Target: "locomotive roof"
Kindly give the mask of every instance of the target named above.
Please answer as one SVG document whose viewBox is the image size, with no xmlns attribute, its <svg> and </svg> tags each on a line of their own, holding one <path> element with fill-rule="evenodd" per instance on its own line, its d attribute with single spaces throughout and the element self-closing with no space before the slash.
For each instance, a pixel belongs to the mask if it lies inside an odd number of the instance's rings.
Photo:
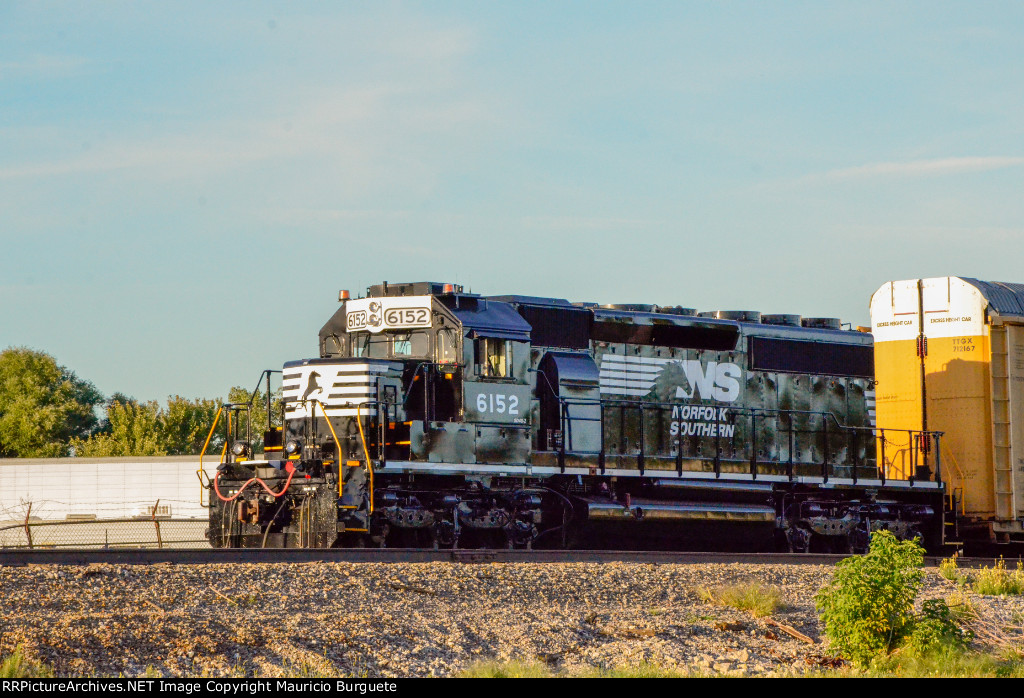
<svg viewBox="0 0 1024 698">
<path fill-rule="evenodd" d="M 500 296 L 487 296 L 486 299 L 495 301 L 523 305 L 558 306 L 574 307 L 572 303 L 565 299 L 540 297 L 520 295 L 502 295 Z"/>
<path fill-rule="evenodd" d="M 451 312 L 472 336 L 485 336 L 529 341 L 539 328 L 545 337 L 558 327 L 582 336 L 566 344 L 556 345 L 578 348 L 585 345 L 597 326 L 631 325 L 640 328 L 678 328 L 678 331 L 712 333 L 719 337 L 714 343 L 734 345 L 739 335 L 762 336 L 853 344 L 871 344 L 871 334 L 841 330 L 782 325 L 663 312 L 653 305 L 650 310 L 600 307 L 592 304 L 575 304 L 565 299 L 512 294 L 508 295 L 482 296 L 463 292 L 462 287 L 446 288 L 438 282 L 389 283 L 371 287 L 370 293 L 390 296 L 423 293 L 433 296 Z M 980 288 L 998 312 L 1024 315 L 1024 285 L 987 282 L 964 279 Z M 556 325 L 549 328 L 533 327 L 536 322 Z M 549 318 L 545 315 L 534 316 L 538 313 L 555 313 Z M 537 312 L 526 312 L 529 307 L 537 308 Z"/>
<path fill-rule="evenodd" d="M 531 326 L 510 304 L 461 294 L 452 294 L 438 297 L 439 301 L 453 313 L 465 329 L 482 336 L 529 341 Z"/>
</svg>

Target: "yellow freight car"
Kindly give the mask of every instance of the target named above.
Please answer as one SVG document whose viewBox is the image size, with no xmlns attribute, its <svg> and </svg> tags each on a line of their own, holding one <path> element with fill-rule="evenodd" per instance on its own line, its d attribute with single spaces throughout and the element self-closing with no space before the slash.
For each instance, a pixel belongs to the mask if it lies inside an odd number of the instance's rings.
<svg viewBox="0 0 1024 698">
<path fill-rule="evenodd" d="M 966 534 L 984 534 L 996 540 L 1024 540 L 1024 285 L 981 281 L 973 278 L 945 277 L 888 282 L 873 294 L 870 306 L 875 352 L 877 426 L 886 428 L 944 431 L 941 449 L 942 475 Z M 906 454 L 914 451 L 898 439 L 878 446 L 885 449 L 885 467 L 893 477 L 907 473 Z"/>
</svg>

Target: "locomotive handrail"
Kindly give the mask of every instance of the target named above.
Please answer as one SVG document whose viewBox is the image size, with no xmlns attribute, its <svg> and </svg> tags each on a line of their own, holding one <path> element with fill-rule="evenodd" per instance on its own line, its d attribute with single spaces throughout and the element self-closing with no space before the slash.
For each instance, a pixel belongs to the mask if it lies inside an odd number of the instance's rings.
<svg viewBox="0 0 1024 698">
<path fill-rule="evenodd" d="M 340 443 L 326 410 L 322 402 L 314 398 L 310 402 L 314 403 L 314 406 L 319 405 L 323 414 L 335 444 L 335 451 L 338 468 L 338 495 L 340 500 L 342 495 L 343 481 L 343 466 Z"/>
<path fill-rule="evenodd" d="M 200 505 L 203 506 L 203 490 L 208 489 L 210 485 L 210 481 L 208 475 L 206 484 L 202 481 L 205 474 L 203 467 L 203 459 L 216 428 L 225 405 L 221 405 L 218 409 L 213 423 L 206 439 L 200 455 L 199 464 L 196 474 L 201 484 L 200 501 Z M 221 456 L 222 463 L 227 450 L 227 442 L 225 439 L 225 444 Z"/>
<path fill-rule="evenodd" d="M 405 397 L 403 398 L 402 405 L 403 409 L 405 408 L 411 395 L 411 387 L 420 371 L 426 366 L 437 365 L 435 362 L 428 361 L 424 361 L 417 364 L 411 376 L 410 377 L 408 385 L 402 386 Z"/>
<path fill-rule="evenodd" d="M 844 424 L 833 411 L 794 410 L 737 406 L 730 408 L 730 423 L 735 423 L 736 416 L 749 416 L 751 424 L 750 474 L 755 479 L 758 474 L 757 432 L 756 427 L 758 417 L 773 416 L 791 418 L 787 429 L 790 441 L 786 465 L 788 479 L 793 480 L 793 434 L 798 433 L 820 434 L 823 438 L 824 457 L 821 463 L 821 477 L 826 483 L 830 475 L 830 465 L 838 466 L 843 464 L 831 464 L 829 422 L 833 423 L 840 433 L 845 434 L 851 459 L 852 479 L 856 484 L 859 449 L 852 446 L 864 435 L 879 439 L 882 445 L 881 465 L 878 469 L 883 482 L 886 476 L 885 442 L 887 433 L 906 431 L 908 435 L 908 447 L 914 468 L 909 474 L 904 467 L 899 470 L 899 478 L 913 485 L 919 464 L 918 457 L 924 457 L 920 464 L 927 467 L 930 453 L 935 467 L 934 482 L 941 483 L 940 439 L 944 432 L 934 431 L 891 429 L 868 426 L 855 426 Z M 572 448 L 572 422 L 600 422 L 601 447 L 598 456 L 600 471 L 604 474 L 606 457 L 604 416 L 606 408 L 637 409 L 640 413 L 637 460 L 638 472 L 643 475 L 646 457 L 643 413 L 648 410 L 666 411 L 680 407 L 680 403 L 654 402 L 642 400 L 571 397 L 567 398 L 556 394 L 548 382 L 559 407 L 561 437 L 553 450 L 557 451 L 559 468 L 564 472 L 566 454 L 575 452 Z M 822 421 L 819 429 L 795 429 L 792 418 L 798 416 L 820 417 Z M 599 406 L 600 417 L 571 417 L 570 406 Z M 715 428 L 714 472 L 717 478 L 721 473 L 721 429 Z M 677 472 L 682 475 L 682 432 L 677 435 L 676 460 Z M 716 411 L 714 419 L 717 426 L 723 423 Z M 930 443 L 935 442 L 933 452 Z"/>
<path fill-rule="evenodd" d="M 272 427 L 272 415 L 271 402 L 270 379 L 270 375 L 274 373 L 283 373 L 283 370 L 269 369 L 265 369 L 261 374 L 254 389 L 251 393 L 248 403 L 250 410 L 257 394 L 258 394 L 260 385 L 265 377 L 267 378 L 267 422 L 268 432 Z M 250 422 L 247 430 L 251 432 L 251 420 L 247 420 Z M 251 444 L 251 433 L 248 434 Z"/>
<path fill-rule="evenodd" d="M 342 404 L 351 408 L 353 405 L 356 409 L 356 420 L 369 478 L 369 514 L 373 513 L 374 470 L 373 463 L 369 453 L 365 433 L 362 422 L 361 407 L 365 405 L 373 405 L 378 409 L 388 404 L 380 400 L 372 400 L 361 402 L 350 400 Z M 283 400 L 290 404 L 313 404 L 312 413 L 315 417 L 315 406 L 319 405 L 335 444 L 335 451 L 338 464 L 338 478 L 339 498 L 342 494 L 343 486 L 342 471 L 344 467 L 340 442 L 338 438 L 324 404 L 318 399 L 310 399 L 292 398 Z"/>
<path fill-rule="evenodd" d="M 356 403 L 357 420 L 356 420 L 359 431 L 369 477 L 369 514 L 373 515 L 374 485 L 374 474 L 372 462 L 367 448 L 365 435 L 362 424 L 361 415 L 361 403 Z M 373 401 L 379 404 L 380 401 Z"/>
<path fill-rule="evenodd" d="M 753 414 L 800 415 L 819 416 L 825 419 L 831 419 L 838 428 L 847 431 L 874 432 L 899 432 L 904 431 L 915 434 L 926 434 L 932 436 L 942 436 L 944 432 L 933 430 L 910 430 L 891 428 L 847 425 L 841 422 L 834 412 L 828 411 L 798 410 L 787 410 L 776 408 L 731 407 L 727 408 L 735 414 Z M 680 407 L 682 403 L 619 399 L 608 400 L 597 398 L 566 398 L 556 395 L 560 403 L 573 404 L 587 404 L 626 407 L 630 406 L 643 409 L 660 409 L 665 410 Z M 595 418 L 578 417 L 573 419 L 580 421 L 599 421 Z"/>
<path fill-rule="evenodd" d="M 527 369 L 527 373 L 536 373 L 544 378 L 545 383 L 555 398 L 559 400 L 564 400 L 551 384 L 550 380 L 546 374 L 538 369 L 531 368 Z M 578 398 L 581 400 L 588 400 L 585 398 Z"/>
</svg>

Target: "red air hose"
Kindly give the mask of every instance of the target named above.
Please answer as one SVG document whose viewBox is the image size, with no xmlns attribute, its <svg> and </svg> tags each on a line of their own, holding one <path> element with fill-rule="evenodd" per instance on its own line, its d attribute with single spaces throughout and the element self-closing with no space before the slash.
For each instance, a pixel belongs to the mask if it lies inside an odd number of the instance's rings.
<svg viewBox="0 0 1024 698">
<path fill-rule="evenodd" d="M 214 489 L 217 496 L 221 501 L 228 502 L 232 501 L 239 497 L 247 486 L 253 482 L 257 483 L 267 491 L 271 495 L 276 498 L 281 497 L 288 489 L 296 470 L 290 462 L 285 464 L 285 469 L 288 473 L 288 477 L 282 488 L 279 492 L 272 491 L 265 483 L 262 479 L 254 477 L 246 481 L 233 496 L 226 498 L 220 494 L 218 484 L 218 480 L 220 472 L 218 471 L 213 480 Z"/>
</svg>

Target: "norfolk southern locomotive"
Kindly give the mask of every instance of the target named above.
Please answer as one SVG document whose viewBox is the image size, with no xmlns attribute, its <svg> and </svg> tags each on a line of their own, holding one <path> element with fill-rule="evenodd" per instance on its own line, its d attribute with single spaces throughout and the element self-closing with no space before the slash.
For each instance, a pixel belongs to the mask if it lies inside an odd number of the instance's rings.
<svg viewBox="0 0 1024 698">
<path fill-rule="evenodd" d="M 838 320 L 640 305 L 605 306 L 526 296 L 479 296 L 452 284 L 421 282 L 373 285 L 362 299 L 341 295 L 341 306 L 319 332 L 320 358 L 286 362 L 282 371 L 283 426 L 267 430 L 263 458 L 255 459 L 245 434 L 229 445 L 210 487 L 210 543 L 217 547 L 319 547 L 344 546 L 445 547 L 714 547 L 727 532 L 749 542 L 801 551 L 864 551 L 872 531 L 884 529 L 937 546 L 944 538 L 944 498 L 937 432 L 878 429 L 874 423 L 873 339 L 870 333 L 842 329 Z"/>
</svg>

